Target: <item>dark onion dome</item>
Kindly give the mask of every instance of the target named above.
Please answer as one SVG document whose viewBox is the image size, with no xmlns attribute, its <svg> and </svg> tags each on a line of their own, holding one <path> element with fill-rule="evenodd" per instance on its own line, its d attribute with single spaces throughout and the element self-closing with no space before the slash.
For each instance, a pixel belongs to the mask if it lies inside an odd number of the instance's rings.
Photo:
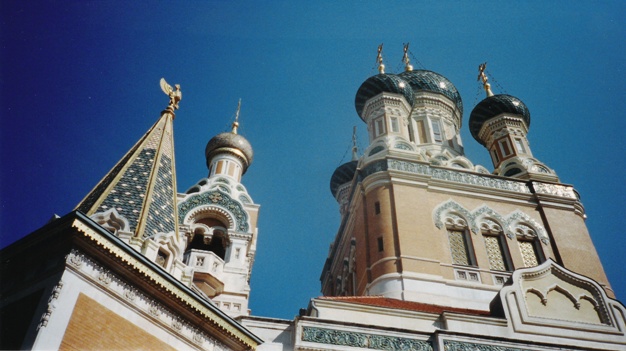
<svg viewBox="0 0 626 351">
<path fill-rule="evenodd" d="M 355 99 L 355 105 L 358 115 L 364 120 L 362 113 L 366 102 L 373 97 L 383 92 L 398 94 L 403 95 L 408 103 L 412 106 L 413 104 L 413 91 L 410 85 L 404 80 L 393 74 L 379 74 L 369 78 L 363 82 L 357 92 Z"/>
<path fill-rule="evenodd" d="M 252 162 L 253 158 L 253 151 L 249 142 L 241 135 L 230 132 L 225 132 L 215 136 L 208 142 L 205 150 L 205 154 L 208 167 L 213 155 L 224 152 L 233 154 L 242 160 L 243 164 L 243 173 Z"/>
<path fill-rule="evenodd" d="M 530 126 L 530 112 L 524 103 L 519 99 L 513 96 L 505 94 L 500 94 L 488 97 L 481 101 L 471 112 L 469 120 L 469 125 L 470 131 L 475 140 L 484 145 L 484 142 L 479 139 L 478 135 L 484 123 L 492 118 L 504 113 L 521 116 L 525 123 L 528 129 Z"/>
<path fill-rule="evenodd" d="M 336 169 L 331 177 L 330 186 L 331 193 L 336 197 L 338 188 L 342 185 L 352 180 L 355 174 L 357 166 L 358 160 L 354 160 L 343 164 Z"/>
<path fill-rule="evenodd" d="M 425 91 L 437 93 L 441 94 L 452 100 L 459 110 L 462 117 L 463 111 L 463 103 L 460 94 L 454 85 L 445 77 L 435 72 L 427 70 L 414 70 L 410 71 L 406 71 L 397 75 L 410 84 L 414 92 Z"/>
</svg>

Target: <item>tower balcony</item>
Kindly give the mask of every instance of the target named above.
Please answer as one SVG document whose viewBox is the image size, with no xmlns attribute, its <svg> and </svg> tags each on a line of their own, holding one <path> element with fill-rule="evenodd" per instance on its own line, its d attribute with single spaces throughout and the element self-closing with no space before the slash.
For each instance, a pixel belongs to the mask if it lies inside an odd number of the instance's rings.
<svg viewBox="0 0 626 351">
<path fill-rule="evenodd" d="M 214 297 L 220 294 L 224 291 L 224 284 L 223 280 L 224 276 L 224 261 L 214 253 L 210 251 L 191 249 L 186 252 L 184 256 L 184 262 L 195 270 L 194 271 L 193 283 L 210 298 Z"/>
</svg>

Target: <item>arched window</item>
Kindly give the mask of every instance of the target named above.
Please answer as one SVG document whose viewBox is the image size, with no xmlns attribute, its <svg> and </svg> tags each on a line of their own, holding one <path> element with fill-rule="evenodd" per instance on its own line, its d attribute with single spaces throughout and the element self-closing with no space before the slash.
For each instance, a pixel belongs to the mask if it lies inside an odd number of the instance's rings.
<svg viewBox="0 0 626 351">
<path fill-rule="evenodd" d="M 467 266 L 476 266 L 476 262 L 467 219 L 473 217 L 468 211 L 456 202 L 450 200 L 436 207 L 433 212 L 433 219 L 437 228 L 445 227 L 447 233 L 451 254 L 452 264 Z"/>
<path fill-rule="evenodd" d="M 509 260 L 505 250 L 506 244 L 504 241 L 504 237 L 501 233 L 497 234 L 483 233 L 483 237 L 488 257 L 490 269 L 498 271 L 512 271 L 510 263 L 509 265 Z"/>
<path fill-rule="evenodd" d="M 195 223 L 192 227 L 194 229 L 191 240 L 188 245 L 186 251 L 193 249 L 197 250 L 210 251 L 214 253 L 223 260 L 225 259 L 226 249 L 230 243 L 226 233 L 226 228 L 222 222 L 214 218 L 202 218 Z"/>
<path fill-rule="evenodd" d="M 448 228 L 447 230 L 453 264 L 458 265 L 471 266 L 475 266 L 475 259 L 470 237 L 467 229 Z"/>
<path fill-rule="evenodd" d="M 502 228 L 496 221 L 488 218 L 483 218 L 480 225 L 480 230 L 481 230 L 489 263 L 490 270 L 501 271 L 512 271 L 512 266 L 510 263 L 510 257 L 507 249 L 505 237 L 503 233 Z"/>
<path fill-rule="evenodd" d="M 518 224 L 515 231 L 520 251 L 525 267 L 533 267 L 541 264 L 544 260 L 543 252 L 542 252 L 538 237 L 534 229 L 524 224 Z"/>
</svg>

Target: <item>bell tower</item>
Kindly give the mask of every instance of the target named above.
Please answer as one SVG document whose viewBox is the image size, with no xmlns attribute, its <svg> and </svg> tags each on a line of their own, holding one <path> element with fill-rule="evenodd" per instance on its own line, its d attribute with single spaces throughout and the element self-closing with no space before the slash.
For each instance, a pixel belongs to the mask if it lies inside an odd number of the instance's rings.
<svg viewBox="0 0 626 351">
<path fill-rule="evenodd" d="M 255 255 L 258 230 L 257 225 L 259 206 L 253 202 L 241 180 L 253 160 L 253 150 L 250 144 L 238 131 L 241 105 L 240 100 L 231 131 L 215 135 L 208 143 L 205 150 L 206 161 L 209 172 L 208 177 L 201 180 L 184 194 L 179 194 L 178 203 L 179 220 L 182 234 L 187 237 L 187 246 L 184 254 L 187 265 L 193 268 L 193 287 L 216 303 L 223 311 L 232 316 L 249 315 L 248 304 L 250 289 L 249 281 Z"/>
</svg>

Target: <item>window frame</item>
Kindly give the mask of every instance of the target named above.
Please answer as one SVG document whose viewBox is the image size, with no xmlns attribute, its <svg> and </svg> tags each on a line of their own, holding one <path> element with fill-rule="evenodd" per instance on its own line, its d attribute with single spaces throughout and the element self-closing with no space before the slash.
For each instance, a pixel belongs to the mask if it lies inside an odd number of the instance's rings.
<svg viewBox="0 0 626 351">
<path fill-rule="evenodd" d="M 473 241 L 469 232 L 468 228 L 457 228 L 447 227 L 446 232 L 448 239 L 451 258 L 452 264 L 456 266 L 463 267 L 478 267 L 474 249 L 473 245 Z M 455 263 L 455 258 L 453 254 L 451 236 L 451 232 L 461 232 L 467 258 L 467 264 L 459 263 Z"/>
</svg>

